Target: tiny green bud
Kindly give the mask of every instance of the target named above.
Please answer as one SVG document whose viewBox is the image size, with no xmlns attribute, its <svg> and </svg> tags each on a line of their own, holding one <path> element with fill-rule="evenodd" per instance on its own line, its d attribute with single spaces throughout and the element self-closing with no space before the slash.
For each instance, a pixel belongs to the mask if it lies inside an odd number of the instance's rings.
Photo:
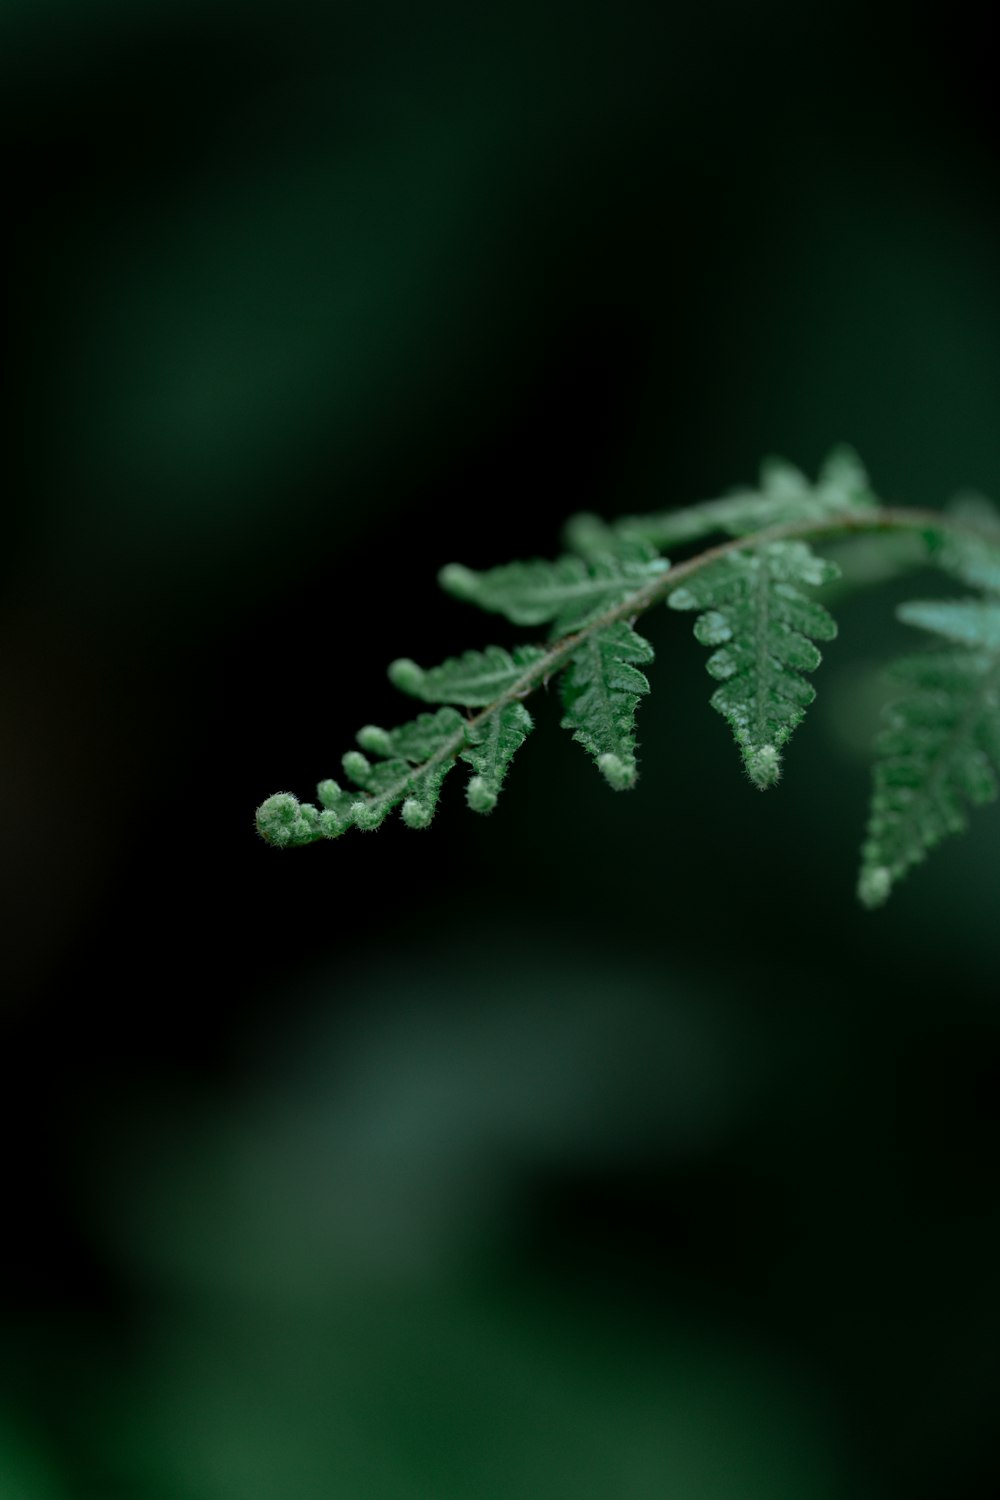
<svg viewBox="0 0 1000 1500">
<path fill-rule="evenodd" d="M 414 829 L 426 828 L 432 820 L 432 812 L 425 804 L 414 798 L 408 798 L 403 804 L 401 812 L 402 819 L 407 826 Z"/>
<path fill-rule="evenodd" d="M 481 813 L 489 813 L 497 803 L 497 794 L 482 776 L 476 775 L 469 780 L 466 794 L 467 803 L 471 810 Z"/>
<path fill-rule="evenodd" d="M 622 790 L 630 788 L 636 780 L 636 770 L 634 765 L 627 765 L 618 755 L 611 753 L 604 753 L 598 757 L 597 762 L 598 767 L 613 789 Z"/>
<path fill-rule="evenodd" d="M 299 818 L 300 804 L 294 795 L 287 793 L 277 793 L 267 798 L 258 809 L 256 815 L 257 828 L 262 837 L 276 847 L 285 847 L 292 841 Z"/>
<path fill-rule="evenodd" d="M 438 575 L 439 584 L 447 592 L 463 600 L 474 600 L 479 590 L 478 577 L 473 571 L 462 565 L 454 563 L 442 568 Z"/>
<path fill-rule="evenodd" d="M 859 900 L 870 909 L 883 905 L 891 892 L 891 871 L 886 866 L 878 866 L 863 870 L 859 880 L 858 889 Z"/>
<path fill-rule="evenodd" d="M 401 658 L 392 662 L 388 669 L 388 676 L 393 685 L 400 690 L 413 696 L 421 696 L 421 688 L 425 673 L 414 660 L 407 658 Z"/>
<path fill-rule="evenodd" d="M 674 590 L 668 596 L 666 602 L 668 607 L 679 610 L 685 610 L 697 607 L 698 600 L 691 590 L 682 587 Z"/>
<path fill-rule="evenodd" d="M 372 765 L 360 751 L 350 750 L 345 753 L 342 758 L 342 764 L 346 775 L 359 786 L 365 787 L 369 779 Z"/>
<path fill-rule="evenodd" d="M 350 811 L 354 824 L 359 830 L 368 831 L 375 829 L 380 825 L 384 817 L 384 810 L 376 803 L 359 800 L 351 805 Z"/>
<path fill-rule="evenodd" d="M 338 783 L 332 779 L 326 779 L 317 784 L 317 798 L 323 808 L 333 808 L 341 795 L 341 789 Z"/>
<path fill-rule="evenodd" d="M 394 752 L 390 733 L 384 729 L 374 725 L 365 725 L 356 735 L 357 740 L 362 749 L 383 758 L 391 756 Z"/>
</svg>

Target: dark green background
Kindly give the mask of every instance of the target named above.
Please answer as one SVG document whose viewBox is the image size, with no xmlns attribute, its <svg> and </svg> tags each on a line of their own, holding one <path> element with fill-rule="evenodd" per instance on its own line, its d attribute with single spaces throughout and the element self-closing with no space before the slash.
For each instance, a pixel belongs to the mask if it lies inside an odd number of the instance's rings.
<svg viewBox="0 0 1000 1500">
<path fill-rule="evenodd" d="M 279 787 L 308 797 L 364 722 L 393 723 L 406 709 L 382 671 L 400 653 L 425 662 L 514 634 L 436 594 L 437 567 L 552 553 L 570 511 L 631 512 L 700 500 L 752 479 L 766 452 L 815 468 L 833 442 L 855 443 L 887 500 L 933 506 L 964 486 L 1000 496 L 1000 228 L 995 78 L 983 26 L 966 3 L 928 17 L 903 4 L 325 5 L 292 0 L 7 0 L 0 10 L 2 104 L 10 147 L 7 505 L 1 604 L 5 1200 L 0 1491 L 16 1500 L 831 1500 L 971 1500 L 996 1493 L 999 1317 L 997 811 L 915 873 L 883 914 L 861 914 L 852 896 L 882 666 L 907 636 L 891 618 L 898 585 L 847 602 L 780 790 L 762 797 L 746 784 L 685 619 L 651 617 L 653 696 L 641 711 L 642 781 L 631 795 L 610 794 L 546 703 L 494 817 L 474 819 L 453 787 L 431 833 L 401 828 L 280 855 L 255 838 L 252 808 Z"/>
</svg>

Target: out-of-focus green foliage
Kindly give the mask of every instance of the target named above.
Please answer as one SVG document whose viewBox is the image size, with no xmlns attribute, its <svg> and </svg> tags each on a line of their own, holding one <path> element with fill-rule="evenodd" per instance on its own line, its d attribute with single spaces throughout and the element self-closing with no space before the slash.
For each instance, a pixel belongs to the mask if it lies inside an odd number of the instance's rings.
<svg viewBox="0 0 1000 1500">
<path fill-rule="evenodd" d="M 558 951 L 532 940 L 522 976 L 499 951 L 486 974 L 468 942 L 446 958 L 424 945 L 416 973 L 383 956 L 356 978 L 363 1019 L 344 1028 L 318 1014 L 230 1117 L 196 1116 L 180 1139 L 164 1138 L 155 1110 L 137 1137 L 112 1149 L 110 1178 L 98 1188 L 108 1240 L 132 1277 L 156 1290 L 160 1304 L 146 1328 L 141 1372 L 102 1409 L 100 1441 L 109 1473 L 128 1492 L 205 1500 L 309 1500 L 321 1494 L 504 1500 L 513 1494 L 646 1500 L 668 1491 L 695 1500 L 729 1500 L 734 1479 L 753 1500 L 846 1499 L 857 1480 L 816 1391 L 776 1349 L 756 1346 L 667 1283 L 648 1319 L 623 1323 L 614 1310 L 622 1289 L 551 1268 L 529 1271 L 519 1249 L 526 1226 L 520 1185 L 526 1161 L 540 1178 L 564 1168 L 609 1170 L 623 1162 L 693 1161 L 745 1121 L 754 1093 L 734 1071 L 743 1032 L 735 1007 L 639 976 L 621 980 L 598 951 L 574 968 Z M 330 981 L 315 976 L 316 999 L 326 1008 Z M 479 939 L 493 947 L 498 935 L 487 923 Z"/>
<path fill-rule="evenodd" d="M 887 710 L 888 723 L 878 740 L 873 799 L 859 882 L 860 897 L 870 907 L 884 903 L 896 882 L 946 835 L 962 832 L 967 825 L 966 807 L 982 805 L 996 799 L 1000 757 L 1000 603 L 969 601 L 911 602 L 900 606 L 899 617 L 906 623 L 919 626 L 968 649 L 930 653 L 901 660 L 892 667 L 895 680 L 905 691 Z"/>
<path fill-rule="evenodd" d="M 723 495 L 768 451 L 797 454 L 810 474 L 836 435 L 855 438 L 889 502 L 936 507 L 955 485 L 1000 495 L 1000 215 L 989 9 L 952 6 L 929 26 L 881 0 L 700 5 L 272 0 L 12 0 L 0 7 L 8 357 L 0 630 L 0 981 L 4 1179 L 0 1488 L 36 1500 L 323 1500 L 527 1491 L 701 1500 L 728 1491 L 902 1500 L 979 1500 L 998 1491 L 995 1350 L 1000 1347 L 995 876 L 999 808 L 985 808 L 870 920 L 847 883 L 887 662 L 914 646 L 893 605 L 958 590 L 921 566 L 922 539 L 861 537 L 836 546 L 844 577 L 824 598 L 841 627 L 776 797 L 753 796 L 705 695 L 700 654 L 661 618 L 637 794 L 608 796 L 559 726 L 558 684 L 530 703 L 536 725 L 499 819 L 470 819 L 448 788 L 428 838 L 388 822 L 379 837 L 272 857 L 246 814 L 272 787 L 327 777 L 363 717 L 394 725 L 398 698 L 371 668 L 407 653 L 443 664 L 474 644 L 456 609 L 423 585 L 451 555 L 478 572 L 531 546 L 550 557 L 567 514 L 674 516 L 685 497 Z M 596 556 L 623 546 L 615 520 L 594 527 Z"/>
</svg>

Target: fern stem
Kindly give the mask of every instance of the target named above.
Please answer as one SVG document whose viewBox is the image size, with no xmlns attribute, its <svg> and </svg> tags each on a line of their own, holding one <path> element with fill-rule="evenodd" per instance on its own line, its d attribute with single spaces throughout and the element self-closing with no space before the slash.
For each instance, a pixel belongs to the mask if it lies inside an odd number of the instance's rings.
<svg viewBox="0 0 1000 1500">
<path fill-rule="evenodd" d="M 544 646 L 505 690 L 447 737 L 425 761 L 410 768 L 410 776 L 420 776 L 450 763 L 475 741 L 477 728 L 506 707 L 527 697 L 567 664 L 573 654 L 607 628 L 619 622 L 631 622 L 664 599 L 683 581 L 732 554 L 751 552 L 775 542 L 874 531 L 948 531 L 978 536 L 982 534 L 968 523 L 936 511 L 915 508 L 885 507 L 877 509 L 783 523 L 722 542 L 675 564 L 635 589 L 613 606 L 578 629 Z M 405 789 L 402 781 L 399 787 L 385 789 L 373 802 L 393 804 Z"/>
<path fill-rule="evenodd" d="M 505 693 L 483 708 L 469 723 L 474 727 L 504 705 L 527 696 L 563 665 L 570 655 L 592 636 L 621 620 L 631 621 L 665 599 L 679 583 L 733 553 L 751 551 L 777 541 L 865 531 L 878 531 L 944 529 L 971 533 L 974 529 L 937 511 L 886 506 L 869 514 L 782 524 L 751 535 L 728 540 L 674 565 L 580 629 L 548 645 L 542 656 L 530 664 Z M 455 755 L 462 747 L 464 740 L 455 735 Z"/>
</svg>

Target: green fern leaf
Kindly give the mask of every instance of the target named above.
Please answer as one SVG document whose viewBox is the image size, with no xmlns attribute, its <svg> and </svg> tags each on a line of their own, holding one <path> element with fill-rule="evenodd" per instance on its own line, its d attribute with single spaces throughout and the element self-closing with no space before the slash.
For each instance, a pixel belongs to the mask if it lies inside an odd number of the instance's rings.
<svg viewBox="0 0 1000 1500">
<path fill-rule="evenodd" d="M 634 717 L 640 696 L 650 691 L 648 681 L 637 665 L 652 662 L 654 649 L 626 623 L 620 622 L 593 633 L 572 654 L 562 680 L 565 713 L 562 723 L 594 757 L 598 767 L 613 788 L 620 791 L 634 784 L 636 776 Z"/>
<path fill-rule="evenodd" d="M 953 643 L 983 648 L 989 651 L 1000 651 L 1000 601 L 968 599 L 963 600 L 912 601 L 898 606 L 896 613 L 901 621 L 930 631 Z"/>
<path fill-rule="evenodd" d="M 532 718 L 521 703 L 509 703 L 469 728 L 468 734 L 471 744 L 460 753 L 460 757 L 471 765 L 476 774 L 470 779 L 467 790 L 467 803 L 472 810 L 483 813 L 491 811 L 495 804 L 510 761 L 533 726 Z"/>
<path fill-rule="evenodd" d="M 503 614 L 515 624 L 534 625 L 554 621 L 554 636 L 569 633 L 616 605 L 633 592 L 662 575 L 670 567 L 666 559 L 604 558 L 591 563 L 566 555 L 554 562 L 534 561 L 507 564 L 485 572 L 476 572 L 455 563 L 443 568 L 438 579 L 449 593 L 484 610 Z"/>
<path fill-rule="evenodd" d="M 887 710 L 887 725 L 879 736 L 870 814 L 858 886 L 859 897 L 868 908 L 883 904 L 897 882 L 945 836 L 963 831 L 967 825 L 966 807 L 985 804 L 997 796 L 996 768 L 1000 767 L 1000 605 L 971 600 L 914 602 L 899 607 L 899 618 L 962 644 L 966 649 L 933 651 L 897 662 L 890 672 L 906 690 Z"/>
<path fill-rule="evenodd" d="M 707 663 L 709 674 L 722 682 L 710 701 L 731 725 L 750 778 L 760 788 L 768 787 L 780 779 L 780 749 L 801 721 L 816 692 L 801 674 L 815 670 L 822 658 L 812 641 L 834 639 L 837 626 L 825 608 L 802 593 L 803 586 L 815 587 L 832 581 L 840 573 L 835 565 L 815 556 L 804 542 L 773 542 L 753 552 L 732 552 L 669 595 L 667 602 L 673 609 L 703 611 L 695 625 L 695 637 L 704 645 L 718 647 Z"/>
<path fill-rule="evenodd" d="M 389 677 L 396 687 L 412 696 L 434 703 L 453 703 L 469 706 L 488 705 L 515 688 L 527 669 L 545 654 L 538 646 L 516 646 L 511 654 L 501 647 L 489 646 L 484 652 L 470 651 L 437 667 L 424 670 L 410 659 L 400 659 L 390 664 Z"/>
<path fill-rule="evenodd" d="M 686 508 L 640 517 L 624 517 L 611 528 L 627 543 L 665 551 L 717 533 L 740 536 L 771 527 L 794 522 L 820 522 L 837 516 L 870 513 L 879 506 L 861 462 L 850 448 L 840 447 L 828 456 L 814 485 L 797 468 L 781 459 L 766 460 L 762 466 L 758 489 L 742 489 L 726 497 Z M 597 534 L 592 525 L 581 528 L 584 541 Z"/>
<path fill-rule="evenodd" d="M 967 586 L 1000 596 L 1000 516 L 990 501 L 983 496 L 969 494 L 956 498 L 949 507 L 947 515 L 960 521 L 969 530 L 948 532 L 942 538 L 935 558 L 942 568 Z"/>
<path fill-rule="evenodd" d="M 573 515 L 563 527 L 563 541 L 570 551 L 588 562 L 598 562 L 610 558 L 643 562 L 655 559 L 658 551 L 639 537 L 631 535 L 622 523 L 612 524 L 589 512 Z"/>
</svg>

